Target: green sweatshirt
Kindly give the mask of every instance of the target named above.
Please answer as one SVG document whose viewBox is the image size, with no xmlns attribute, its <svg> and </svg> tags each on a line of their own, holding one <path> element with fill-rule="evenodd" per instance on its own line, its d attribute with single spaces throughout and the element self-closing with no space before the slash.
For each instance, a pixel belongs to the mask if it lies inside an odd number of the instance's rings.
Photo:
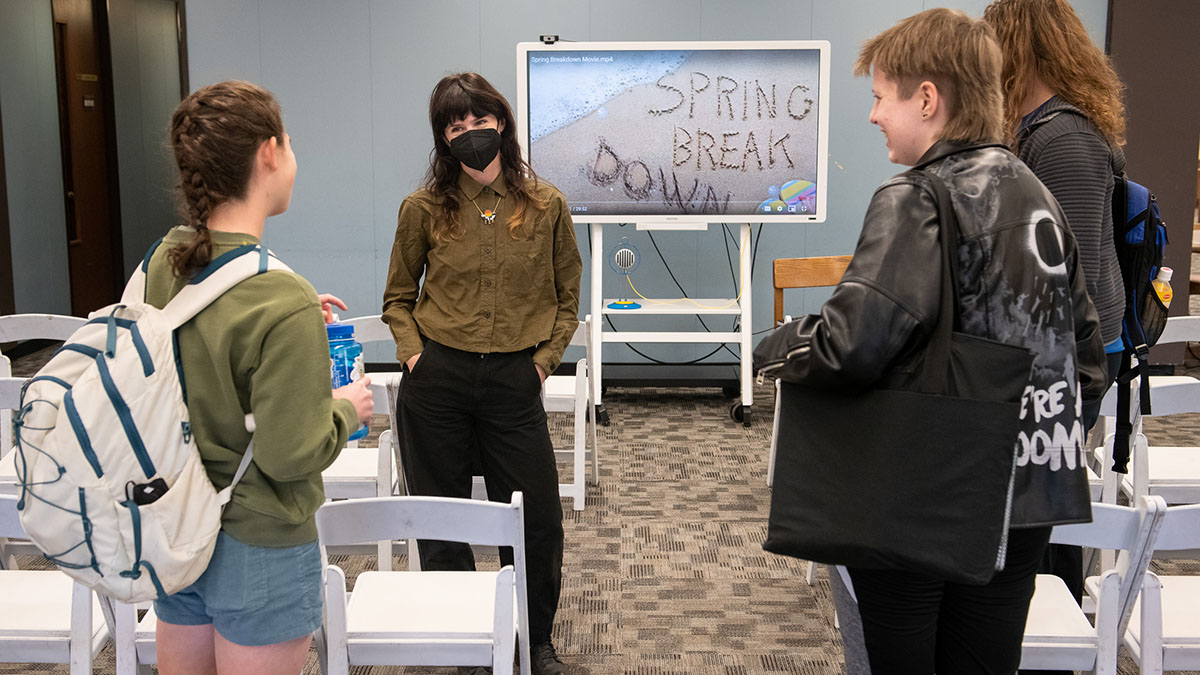
<svg viewBox="0 0 1200 675">
<path fill-rule="evenodd" d="M 271 271 L 243 281 L 206 308 L 176 332 L 191 427 L 209 477 L 218 490 L 229 485 L 252 435 L 245 428 L 244 415 L 253 411 L 256 424 L 253 459 L 222 516 L 222 529 L 239 541 L 255 546 L 286 547 L 313 542 L 317 537 L 314 514 L 324 500 L 321 471 L 332 463 L 359 422 L 352 402 L 332 398 L 327 335 L 316 292 L 306 280 L 291 272 Z M 167 256 L 170 249 L 194 236 L 192 228 L 180 227 L 170 231 L 151 259 L 148 270 L 146 302 L 162 308 L 188 281 L 175 277 Z M 212 232 L 212 258 L 258 239 L 244 234 Z"/>
</svg>

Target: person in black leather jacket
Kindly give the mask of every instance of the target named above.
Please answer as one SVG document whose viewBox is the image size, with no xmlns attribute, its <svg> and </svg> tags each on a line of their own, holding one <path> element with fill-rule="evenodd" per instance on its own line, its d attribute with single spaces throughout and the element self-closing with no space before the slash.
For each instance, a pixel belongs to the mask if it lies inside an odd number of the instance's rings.
<svg viewBox="0 0 1200 675">
<path fill-rule="evenodd" d="M 1084 434 L 1080 418 L 1081 396 L 1096 396 L 1105 384 L 1104 354 L 1097 314 L 1089 299 L 1075 241 L 1059 205 L 1029 169 L 999 143 L 1003 135 L 999 53 L 991 28 L 957 11 L 936 8 L 910 17 L 865 43 L 854 68 L 857 76 L 872 74 L 875 102 L 869 119 L 885 133 L 890 161 L 920 169 L 946 185 L 960 228 L 958 299 L 962 332 L 1028 348 L 1036 354 L 1032 377 L 1022 402 L 1013 508 L 1006 565 L 986 586 L 968 586 L 909 571 L 848 569 L 858 604 L 838 602 L 849 671 L 853 673 L 1013 673 L 1016 669 L 1035 573 L 1054 524 L 1090 521 L 1091 512 L 1083 459 Z M 754 367 L 760 372 L 811 387 L 867 389 L 924 346 L 937 319 L 941 278 L 938 211 L 928 176 L 909 172 L 890 178 L 873 194 L 851 264 L 820 314 L 803 317 L 769 334 L 754 351 Z M 859 489 L 848 476 L 847 492 Z"/>
</svg>

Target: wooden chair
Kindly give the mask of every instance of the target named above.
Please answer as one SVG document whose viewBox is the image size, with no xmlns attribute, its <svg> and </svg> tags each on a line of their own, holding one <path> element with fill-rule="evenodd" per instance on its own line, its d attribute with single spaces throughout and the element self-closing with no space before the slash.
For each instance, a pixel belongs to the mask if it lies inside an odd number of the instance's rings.
<svg viewBox="0 0 1200 675">
<path fill-rule="evenodd" d="M 1053 527 L 1051 543 L 1120 550 L 1114 568 L 1086 581 L 1096 605 L 1094 621 L 1090 621 L 1062 579 L 1054 575 L 1038 574 L 1025 629 L 1020 666 L 1022 670 L 1056 670 L 1089 671 L 1098 675 L 1116 675 L 1118 645 L 1132 614 L 1134 604 L 1152 555 L 1154 543 L 1166 506 L 1160 497 L 1145 497 L 1133 508 L 1107 504 L 1093 504 L 1093 522 Z"/>
<path fill-rule="evenodd" d="M 99 597 L 61 572 L 6 569 L 7 565 L 0 558 L 0 663 L 53 663 L 70 664 L 70 675 L 90 675 L 94 658 L 110 638 L 109 624 Z M 0 538 L 24 538 L 24 533 L 18 521 L 17 497 L 10 495 L 0 495 Z"/>
<path fill-rule="evenodd" d="M 491 666 L 497 675 L 511 675 L 515 647 L 518 651 L 521 675 L 530 674 L 527 594 L 522 495 L 516 491 L 510 504 L 438 497 L 388 497 L 325 503 L 315 516 L 322 548 L 373 541 L 416 538 L 512 547 L 514 564 L 495 571 L 453 572 L 429 571 L 363 572 L 356 577 L 353 593 L 347 593 L 345 574 L 337 565 L 326 566 L 324 623 L 316 641 L 322 674 L 347 675 L 351 665 Z"/>
<path fill-rule="evenodd" d="M 847 255 L 801 258 L 783 258 L 775 260 L 773 266 L 774 308 L 774 325 L 779 326 L 784 321 L 783 300 L 783 293 L 785 289 L 825 287 L 838 285 L 853 256 Z"/>
<path fill-rule="evenodd" d="M 1144 674 L 1156 674 L 1168 671 L 1200 669 L 1200 625 L 1197 621 L 1197 608 L 1200 604 L 1200 576 L 1159 576 L 1152 572 L 1147 572 L 1140 597 L 1135 605 L 1123 642 L 1130 656 Z M 1200 504 L 1167 508 L 1154 547 L 1156 552 L 1200 550 Z"/>
</svg>

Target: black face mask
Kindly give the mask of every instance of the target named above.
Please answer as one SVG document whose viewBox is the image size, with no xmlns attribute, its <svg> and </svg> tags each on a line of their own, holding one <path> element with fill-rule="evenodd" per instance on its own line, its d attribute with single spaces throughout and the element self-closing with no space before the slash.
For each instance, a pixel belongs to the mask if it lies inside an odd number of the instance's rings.
<svg viewBox="0 0 1200 675">
<path fill-rule="evenodd" d="M 488 128 L 468 130 L 451 140 L 449 144 L 451 155 L 465 165 L 477 171 L 483 171 L 496 158 L 502 143 L 501 135 L 497 130 Z"/>
</svg>

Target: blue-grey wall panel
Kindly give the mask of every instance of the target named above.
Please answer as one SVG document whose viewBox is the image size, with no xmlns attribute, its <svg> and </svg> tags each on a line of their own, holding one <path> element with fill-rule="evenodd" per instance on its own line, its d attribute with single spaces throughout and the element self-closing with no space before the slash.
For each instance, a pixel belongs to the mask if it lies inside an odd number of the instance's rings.
<svg viewBox="0 0 1200 675">
<path fill-rule="evenodd" d="M 230 79 L 239 79 L 262 83 L 262 72 L 260 24 L 270 30 L 278 17 L 262 16 L 258 0 L 204 0 L 204 2 L 187 2 L 185 6 L 188 50 L 189 84 L 193 90 L 207 84 Z M 307 46 L 293 43 L 288 52 L 301 50 Z"/>
<path fill-rule="evenodd" d="M 543 34 L 558 35 L 562 40 L 577 41 L 589 40 L 588 2 L 577 0 L 513 0 L 504 3 L 483 2 L 481 8 L 481 72 L 509 100 L 515 111 L 517 107 L 516 92 L 515 46 L 516 42 L 534 42 Z"/>
<path fill-rule="evenodd" d="M 174 190 L 177 174 L 168 141 L 170 118 L 180 99 L 179 60 L 174 0 L 109 0 L 110 26 L 122 225 L 121 231 L 125 275 L 129 274 L 142 259 L 149 245 L 163 235 L 176 221 Z"/>
<path fill-rule="evenodd" d="M 3 109 L 4 160 L 6 170 L 15 306 L 17 312 L 46 312 L 70 314 L 70 300 L 53 37 L 53 26 L 49 0 L 6 0 L 0 3 L 0 105 Z"/>
<path fill-rule="evenodd" d="M 593 0 L 590 4 L 590 41 L 622 41 L 626 40 L 661 41 L 701 40 L 701 0 L 660 0 L 650 3 L 639 0 Z"/>
<path fill-rule="evenodd" d="M 374 242 L 373 210 L 374 190 L 372 177 L 371 90 L 370 7 L 368 0 L 300 4 L 285 0 L 259 0 L 262 16 L 272 19 L 261 23 L 262 82 L 276 93 L 283 107 L 285 124 L 293 141 L 299 167 L 289 211 L 273 219 L 272 248 L 283 254 L 298 251 L 356 252 L 367 259 Z M 359 291 L 371 292 L 371 285 Z"/>
<path fill-rule="evenodd" d="M 701 15 L 701 40 L 787 40 L 814 39 L 812 18 L 813 0 L 762 0 L 755 2 L 745 2 L 741 0 L 702 0 Z"/>
<path fill-rule="evenodd" d="M 370 160 L 374 169 L 374 231 L 375 252 L 388 258 L 393 241 L 398 210 L 404 197 L 417 188 L 427 167 L 433 140 L 428 118 L 428 101 L 434 85 L 448 73 L 480 70 L 480 12 L 478 0 L 458 0 L 436 3 L 413 0 L 402 2 L 375 0 L 371 5 L 371 123 L 369 131 L 373 142 Z M 377 276 L 376 305 L 380 303 L 385 275 Z"/>
</svg>

